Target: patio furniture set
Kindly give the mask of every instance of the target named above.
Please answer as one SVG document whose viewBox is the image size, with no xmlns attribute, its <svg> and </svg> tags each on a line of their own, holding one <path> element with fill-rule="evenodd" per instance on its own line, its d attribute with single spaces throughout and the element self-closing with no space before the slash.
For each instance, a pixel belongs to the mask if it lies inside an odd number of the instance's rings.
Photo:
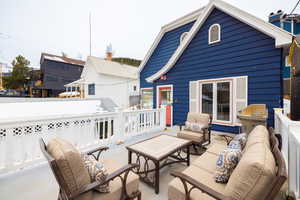
<svg viewBox="0 0 300 200">
<path fill-rule="evenodd" d="M 72 144 L 60 139 L 53 139 L 46 146 L 42 139 L 40 139 L 41 150 L 47 159 L 58 183 L 60 188 L 58 200 L 63 200 L 71 199 L 80 200 L 101 200 L 105 199 L 109 200 L 118 199 L 141 199 L 141 192 L 139 189 L 139 179 L 154 188 L 156 194 L 159 193 L 159 178 L 160 169 L 168 165 L 182 162 L 189 166 L 182 172 L 171 172 L 171 175 L 175 177 L 169 184 L 168 195 L 168 200 L 211 199 L 273 199 L 280 189 L 287 177 L 285 165 L 282 155 L 278 147 L 278 142 L 271 128 L 269 132 L 265 127 L 261 126 L 256 127 L 248 136 L 242 156 L 238 164 L 232 173 L 227 183 L 216 183 L 214 176 L 214 171 L 219 155 L 226 148 L 227 144 L 215 143 L 206 149 L 203 144 L 210 144 L 211 140 L 211 134 L 210 129 L 211 119 L 209 115 L 196 113 L 189 113 L 187 119 L 186 127 L 196 123 L 201 124 L 198 128 L 197 132 L 180 128 L 177 137 L 163 134 L 134 144 L 126 147 L 128 151 L 128 165 L 121 167 L 121 165 L 112 161 L 100 161 L 100 153 L 108 149 L 107 147 L 100 147 L 86 153 L 86 155 L 91 156 L 97 161 L 101 162 L 107 171 L 103 179 L 92 180 L 90 170 L 86 170 L 84 162 L 82 162 L 82 154 L 75 149 Z M 194 161 L 190 163 L 190 154 L 203 154 Z M 105 186 L 109 184 L 109 192 L 98 192 L 100 187 Z"/>
</svg>

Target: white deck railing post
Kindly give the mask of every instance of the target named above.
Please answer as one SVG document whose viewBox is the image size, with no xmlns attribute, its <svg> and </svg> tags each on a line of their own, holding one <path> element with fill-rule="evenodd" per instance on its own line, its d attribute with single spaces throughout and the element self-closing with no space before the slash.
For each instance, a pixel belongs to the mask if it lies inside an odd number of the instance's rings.
<svg viewBox="0 0 300 200">
<path fill-rule="evenodd" d="M 115 141 L 119 143 L 120 142 L 124 142 L 126 136 L 125 131 L 126 133 L 125 126 L 125 121 L 123 111 L 121 108 L 117 108 L 116 110 L 117 116 L 115 122 L 114 120 L 114 125 L 113 129 L 114 131 L 114 135 Z"/>
<path fill-rule="evenodd" d="M 160 109 L 160 127 L 164 129 L 165 127 L 166 129 L 166 107 L 164 106 L 163 105 Z"/>
<path fill-rule="evenodd" d="M 298 199 L 300 199 L 300 121 L 294 121 L 290 120 L 287 116 L 283 114 L 282 109 L 274 109 L 275 113 L 274 114 L 275 129 L 276 133 L 281 135 L 282 139 L 282 148 L 281 150 L 283 154 L 287 168 L 288 172 L 288 192 L 294 196 Z"/>
</svg>

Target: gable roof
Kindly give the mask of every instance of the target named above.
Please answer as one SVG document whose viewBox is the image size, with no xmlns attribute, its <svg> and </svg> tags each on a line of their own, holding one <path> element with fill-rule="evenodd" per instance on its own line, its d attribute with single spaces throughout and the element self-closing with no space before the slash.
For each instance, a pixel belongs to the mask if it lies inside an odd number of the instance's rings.
<svg viewBox="0 0 300 200">
<path fill-rule="evenodd" d="M 60 56 L 52 54 L 47 53 L 43 53 L 42 52 L 41 57 L 40 63 L 42 63 L 44 59 L 51 60 L 53 61 L 67 63 L 81 66 L 83 67 L 85 63 L 84 61 L 76 59 Z"/>
<path fill-rule="evenodd" d="M 165 33 L 175 29 L 179 27 L 189 23 L 196 20 L 199 16 L 204 8 L 204 7 L 201 8 L 196 10 L 190 13 L 171 22 L 163 26 L 162 27 L 159 33 L 155 39 L 149 50 L 144 58 L 141 63 L 139 67 L 139 72 L 141 72 L 147 63 L 154 51 L 157 47 L 161 40 L 165 34 Z"/>
<path fill-rule="evenodd" d="M 168 72 L 173 66 L 182 54 L 188 45 L 206 20 L 215 7 L 216 8 L 237 19 L 260 31 L 269 36 L 275 39 L 275 46 L 278 48 L 285 46 L 291 43 L 293 35 L 290 33 L 274 25 L 254 16 L 223 1 L 219 0 L 210 0 L 209 4 L 205 8 L 202 13 L 198 18 L 189 32 L 186 39 L 182 42 L 164 67 L 154 74 L 146 79 L 148 82 L 152 82 L 157 79 L 162 75 Z"/>
<path fill-rule="evenodd" d="M 131 79 L 137 79 L 138 77 L 138 71 L 137 67 L 132 66 L 118 63 L 119 62 L 115 62 L 99 58 L 91 56 L 88 56 L 87 59 L 87 63 L 86 61 L 85 67 L 94 67 L 97 73 L 100 74 L 106 75 L 119 77 Z"/>
</svg>

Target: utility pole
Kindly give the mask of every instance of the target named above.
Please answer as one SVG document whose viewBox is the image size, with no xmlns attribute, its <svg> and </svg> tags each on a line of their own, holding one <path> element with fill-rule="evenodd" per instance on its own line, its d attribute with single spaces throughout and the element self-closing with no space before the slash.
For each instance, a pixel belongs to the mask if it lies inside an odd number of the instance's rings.
<svg viewBox="0 0 300 200">
<path fill-rule="evenodd" d="M 92 46 L 91 42 L 92 44 L 91 39 L 92 35 L 91 34 L 91 28 L 92 30 L 91 21 L 91 11 L 89 14 L 89 30 L 90 34 L 89 32 L 90 36 L 90 57 L 91 55 L 92 51 L 91 53 L 92 49 L 91 51 L 92 48 Z"/>
<path fill-rule="evenodd" d="M 3 88 L 3 81 L 2 76 L 3 78 L 2 71 L 2 65 L 4 64 L 0 63 L 0 90 L 4 89 Z"/>
</svg>

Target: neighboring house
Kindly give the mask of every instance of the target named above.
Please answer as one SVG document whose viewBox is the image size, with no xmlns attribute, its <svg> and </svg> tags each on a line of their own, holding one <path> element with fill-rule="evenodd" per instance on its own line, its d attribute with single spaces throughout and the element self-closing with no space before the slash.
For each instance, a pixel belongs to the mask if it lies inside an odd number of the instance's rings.
<svg viewBox="0 0 300 200">
<path fill-rule="evenodd" d="M 214 130 L 230 132 L 238 132 L 240 125 L 237 115 L 238 111 L 250 104 L 266 104 L 269 112 L 268 125 L 273 126 L 274 122 L 274 108 L 283 106 L 283 92 L 282 84 L 283 80 L 282 69 L 282 63 L 292 38 L 291 34 L 277 27 L 231 5 L 220 0 L 211 0 L 207 6 L 180 18 L 162 27 L 160 32 L 146 55 L 139 68 L 140 72 L 140 89 L 142 95 L 146 90 L 148 97 L 152 96 L 153 107 L 167 106 L 167 124 L 172 125 L 185 122 L 188 112 L 211 113 Z"/>
<path fill-rule="evenodd" d="M 132 66 L 121 64 L 117 62 L 114 62 L 109 59 L 103 59 L 91 56 L 88 56 L 87 60 L 81 75 L 80 79 L 74 82 L 67 85 L 68 86 L 77 85 L 81 88 L 83 88 L 83 98 L 111 98 L 119 107 L 126 108 L 130 107 L 130 100 L 129 100 L 131 96 L 139 96 L 138 68 Z"/>
<path fill-rule="evenodd" d="M 33 96 L 38 97 L 57 97 L 61 93 L 65 91 L 64 85 L 79 79 L 85 63 L 84 61 L 70 58 L 61 56 L 54 55 L 46 53 L 41 53 L 40 65 L 41 75 L 40 80 L 36 82 L 32 89 Z"/>
<path fill-rule="evenodd" d="M 269 16 L 269 22 L 291 33 L 295 35 L 300 34 L 300 15 L 298 14 L 286 14 L 282 11 L 280 10 L 275 13 L 271 13 Z M 284 90 L 284 95 L 289 96 L 290 96 L 290 87 L 291 67 L 289 63 L 288 65 L 287 58 L 286 56 L 282 64 L 283 72 L 284 84 L 283 82 Z"/>
</svg>

